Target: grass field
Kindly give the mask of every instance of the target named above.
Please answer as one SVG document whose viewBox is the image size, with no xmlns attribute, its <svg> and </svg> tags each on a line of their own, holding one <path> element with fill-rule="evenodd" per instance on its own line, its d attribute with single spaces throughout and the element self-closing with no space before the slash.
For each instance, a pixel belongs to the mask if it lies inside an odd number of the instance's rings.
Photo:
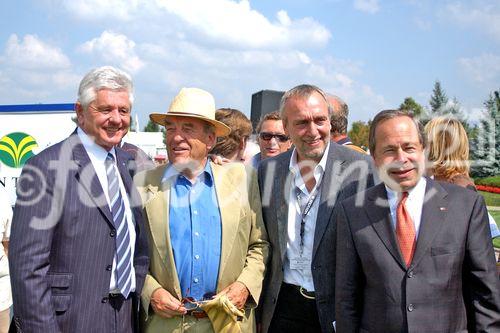
<svg viewBox="0 0 500 333">
<path fill-rule="evenodd" d="M 500 207 L 500 194 L 493 193 L 487 192 L 479 191 L 480 195 L 481 193 L 485 199 L 487 207 L 488 206 L 493 206 Z"/>
</svg>

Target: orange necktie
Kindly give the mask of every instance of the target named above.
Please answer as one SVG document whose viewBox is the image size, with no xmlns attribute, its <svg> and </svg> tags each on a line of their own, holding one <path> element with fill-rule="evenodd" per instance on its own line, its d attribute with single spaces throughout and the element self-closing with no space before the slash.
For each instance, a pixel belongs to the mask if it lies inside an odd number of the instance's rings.
<svg viewBox="0 0 500 333">
<path fill-rule="evenodd" d="M 408 197 L 408 192 L 403 192 L 403 195 L 397 207 L 397 213 L 396 234 L 399 244 L 402 255 L 405 262 L 408 267 L 412 260 L 415 249 L 416 243 L 415 229 L 414 224 L 405 206 L 406 201 Z"/>
</svg>

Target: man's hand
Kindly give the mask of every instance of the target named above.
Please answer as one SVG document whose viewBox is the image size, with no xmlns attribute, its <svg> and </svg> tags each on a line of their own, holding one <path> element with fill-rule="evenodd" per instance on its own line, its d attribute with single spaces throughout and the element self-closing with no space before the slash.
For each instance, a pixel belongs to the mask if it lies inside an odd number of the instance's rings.
<svg viewBox="0 0 500 333">
<path fill-rule="evenodd" d="M 232 303 L 234 305 L 239 309 L 243 309 L 247 299 L 249 295 L 249 291 L 245 285 L 238 281 L 236 281 L 230 285 L 220 292 L 217 296 L 220 295 L 225 294 Z"/>
<path fill-rule="evenodd" d="M 150 304 L 155 313 L 161 316 L 166 318 L 170 318 L 186 314 L 187 311 L 183 304 L 165 289 L 159 288 L 152 293 L 150 301 Z"/>
<path fill-rule="evenodd" d="M 220 155 L 213 154 L 209 154 L 208 156 L 213 163 L 217 165 L 223 165 L 230 162 L 232 161 Z"/>
</svg>

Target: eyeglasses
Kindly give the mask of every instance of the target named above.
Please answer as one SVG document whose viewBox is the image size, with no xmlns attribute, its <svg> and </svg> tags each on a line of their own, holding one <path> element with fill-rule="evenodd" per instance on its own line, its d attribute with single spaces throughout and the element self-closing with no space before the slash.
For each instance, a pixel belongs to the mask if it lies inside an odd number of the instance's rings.
<svg viewBox="0 0 500 333">
<path fill-rule="evenodd" d="M 201 300 L 196 300 L 192 297 L 186 297 L 182 298 L 181 302 L 187 310 L 199 310 L 202 304 L 203 304 L 211 300 L 212 300 L 215 295 L 215 293 L 214 293 L 209 292 L 204 294 Z"/>
<path fill-rule="evenodd" d="M 285 142 L 289 140 L 289 137 L 283 134 L 278 134 L 266 132 L 262 132 L 258 134 L 260 135 L 259 136 L 262 140 L 269 141 L 274 137 L 275 138 L 279 141 L 281 142 Z"/>
<path fill-rule="evenodd" d="M 88 107 L 93 109 L 102 114 L 107 115 L 113 111 L 115 109 L 112 107 L 104 107 L 100 108 L 90 105 Z M 121 116 L 126 116 L 130 114 L 131 110 L 128 108 L 124 108 L 120 107 L 119 109 L 118 107 L 118 111 Z"/>
</svg>

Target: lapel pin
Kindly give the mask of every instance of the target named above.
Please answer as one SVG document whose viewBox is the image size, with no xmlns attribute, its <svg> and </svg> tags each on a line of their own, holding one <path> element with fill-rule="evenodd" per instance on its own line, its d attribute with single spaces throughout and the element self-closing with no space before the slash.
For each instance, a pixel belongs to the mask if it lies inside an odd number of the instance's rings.
<svg viewBox="0 0 500 333">
<path fill-rule="evenodd" d="M 447 208 L 445 207 L 440 207 L 440 211 L 447 211 Z"/>
</svg>

